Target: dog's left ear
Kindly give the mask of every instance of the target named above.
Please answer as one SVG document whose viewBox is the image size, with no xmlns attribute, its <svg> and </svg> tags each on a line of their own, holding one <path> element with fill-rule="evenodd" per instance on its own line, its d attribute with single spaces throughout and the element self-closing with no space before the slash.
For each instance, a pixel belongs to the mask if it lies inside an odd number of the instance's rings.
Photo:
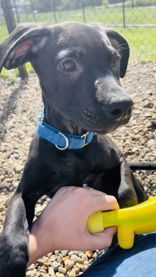
<svg viewBox="0 0 156 277">
<path fill-rule="evenodd" d="M 129 57 L 130 51 L 129 46 L 126 40 L 117 32 L 113 30 L 106 28 L 107 27 L 103 25 L 105 24 L 99 23 L 93 22 L 95 23 L 90 23 L 91 26 L 95 28 L 101 33 L 104 34 L 102 33 L 106 34 L 111 44 L 119 53 L 121 57 L 120 70 L 120 76 L 122 79 L 125 75 L 127 68 Z"/>
<path fill-rule="evenodd" d="M 47 41 L 50 34 L 50 31 L 46 25 L 42 24 L 31 23 L 29 24 L 22 24 L 17 27 L 10 35 L 0 46 L 0 73 L 3 67 L 3 66 L 8 69 L 10 69 L 18 67 L 25 63 L 25 62 L 30 61 L 38 54 L 41 49 L 43 49 L 46 44 Z"/>
<path fill-rule="evenodd" d="M 129 46 L 126 40 L 117 32 L 112 30 L 106 29 L 106 33 L 112 45 L 115 49 L 117 49 L 120 54 L 121 58 L 120 69 L 120 76 L 122 79 L 125 75 L 127 68 L 130 52 Z"/>
</svg>

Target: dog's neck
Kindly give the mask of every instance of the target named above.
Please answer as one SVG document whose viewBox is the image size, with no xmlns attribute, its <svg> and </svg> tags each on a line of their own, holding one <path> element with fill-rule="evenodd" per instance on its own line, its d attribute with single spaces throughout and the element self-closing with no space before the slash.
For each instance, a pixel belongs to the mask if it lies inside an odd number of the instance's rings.
<svg viewBox="0 0 156 277">
<path fill-rule="evenodd" d="M 80 135 L 80 136 L 87 132 L 87 130 L 85 130 L 80 127 L 76 126 L 76 124 L 70 120 L 66 119 L 65 117 L 60 114 L 62 113 L 58 111 L 53 107 L 52 109 L 51 105 L 49 105 L 46 103 L 44 111 L 44 121 L 55 128 L 59 129 L 62 132 L 68 133 L 74 135 Z"/>
<path fill-rule="evenodd" d="M 60 113 L 55 111 L 55 113 L 53 109 L 48 109 L 47 110 L 45 106 L 41 111 L 40 115 L 38 119 L 38 122 L 36 130 L 36 135 L 42 139 L 43 139 L 53 144 L 56 148 L 60 150 L 75 149 L 81 149 L 88 145 L 92 140 L 95 134 L 92 132 L 80 133 L 83 131 L 78 128 L 74 127 L 69 120 L 62 120 L 62 116 L 59 116 Z M 76 131 L 76 136 L 75 134 Z"/>
</svg>

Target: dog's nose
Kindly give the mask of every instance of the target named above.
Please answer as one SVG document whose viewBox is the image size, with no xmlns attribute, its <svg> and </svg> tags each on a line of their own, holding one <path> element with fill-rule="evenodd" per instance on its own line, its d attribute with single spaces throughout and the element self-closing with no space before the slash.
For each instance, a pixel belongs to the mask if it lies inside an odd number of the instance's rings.
<svg viewBox="0 0 156 277">
<path fill-rule="evenodd" d="M 124 116 L 128 118 L 130 117 L 132 109 L 133 103 L 133 102 L 129 97 L 129 99 L 122 101 L 116 101 L 110 104 L 108 108 L 107 107 L 107 112 L 112 119 L 116 120 L 120 118 L 120 117 L 124 117 Z"/>
</svg>

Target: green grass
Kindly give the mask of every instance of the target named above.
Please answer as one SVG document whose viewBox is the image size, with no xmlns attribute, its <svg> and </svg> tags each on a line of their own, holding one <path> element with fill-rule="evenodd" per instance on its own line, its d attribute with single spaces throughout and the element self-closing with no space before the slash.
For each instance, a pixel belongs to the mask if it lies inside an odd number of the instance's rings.
<svg viewBox="0 0 156 277">
<path fill-rule="evenodd" d="M 9 82 L 13 82 L 15 81 L 18 76 L 19 78 L 19 73 L 18 69 L 13 69 L 9 71 L 4 68 L 3 69 L 0 76 L 1 77 L 5 80 Z M 26 68 L 28 73 L 33 72 L 33 69 L 30 63 L 26 63 Z"/>
<path fill-rule="evenodd" d="M 127 40 L 130 46 L 131 51 L 130 60 L 130 61 L 135 62 L 147 61 L 156 59 L 156 29 L 154 28 L 140 27 L 136 28 L 130 28 L 126 29 L 116 28 L 116 30 L 120 32 Z"/>
<path fill-rule="evenodd" d="M 122 12 L 121 5 L 117 5 L 115 6 L 104 6 L 96 8 L 85 8 L 85 14 L 86 22 L 101 22 L 105 24 L 110 27 L 114 28 L 122 34 L 128 40 L 131 50 L 131 60 L 136 62 L 145 61 L 156 59 L 156 27 L 148 27 L 143 25 L 156 24 L 156 6 L 154 7 L 126 8 L 126 28 L 123 28 L 123 17 Z M 68 11 L 56 12 L 57 22 L 68 21 L 76 21 L 83 22 L 84 20 L 83 15 L 81 10 L 77 10 L 73 11 Z M 40 13 L 36 15 L 36 22 L 43 22 L 51 24 L 55 24 L 55 18 L 53 13 Z M 8 36 L 7 32 L 6 27 L 1 25 L 0 28 L 0 41 L 4 40 Z M 32 14 L 25 16 L 21 16 L 21 21 L 26 22 L 33 21 Z M 8 75 L 6 69 L 1 72 L 4 77 Z M 28 72 L 32 70 L 31 66 L 27 65 Z M 141 28 L 137 25 L 142 25 Z M 15 71 L 16 76 L 18 71 Z M 130 25 L 136 25 L 133 27 Z"/>
<path fill-rule="evenodd" d="M 95 21 L 101 21 L 106 23 L 107 24 L 111 24 L 115 25 L 118 24 L 122 24 L 122 17 L 123 19 L 122 13 L 122 9 L 121 5 L 115 7 L 111 7 L 103 6 L 95 8 L 85 8 L 86 21 L 88 22 Z M 128 8 L 126 8 L 126 23 L 129 24 L 156 24 L 156 7 L 148 7 Z M 71 10 L 67 11 L 57 12 L 56 13 L 57 22 L 68 21 L 66 20 L 75 21 L 83 21 L 83 15 L 81 10 Z M 38 13 L 40 14 L 36 14 L 36 19 L 38 22 L 55 23 L 55 18 L 53 14 L 51 13 Z M 24 16 L 21 18 L 23 22 L 32 21 L 33 21 L 33 17 L 30 15 L 28 16 Z"/>
</svg>

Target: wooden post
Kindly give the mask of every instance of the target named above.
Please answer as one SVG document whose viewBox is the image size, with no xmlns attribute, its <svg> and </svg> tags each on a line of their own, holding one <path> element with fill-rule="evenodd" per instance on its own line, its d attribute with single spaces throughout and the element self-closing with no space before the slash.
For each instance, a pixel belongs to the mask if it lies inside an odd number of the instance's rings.
<svg viewBox="0 0 156 277">
<path fill-rule="evenodd" d="M 5 20 L 7 25 L 8 32 L 11 33 L 16 27 L 16 25 L 13 13 L 11 6 L 10 0 L 1 0 L 1 5 L 4 15 Z M 18 68 L 19 72 L 19 74 L 22 80 L 28 79 L 28 76 L 25 66 L 22 66 Z"/>
</svg>

